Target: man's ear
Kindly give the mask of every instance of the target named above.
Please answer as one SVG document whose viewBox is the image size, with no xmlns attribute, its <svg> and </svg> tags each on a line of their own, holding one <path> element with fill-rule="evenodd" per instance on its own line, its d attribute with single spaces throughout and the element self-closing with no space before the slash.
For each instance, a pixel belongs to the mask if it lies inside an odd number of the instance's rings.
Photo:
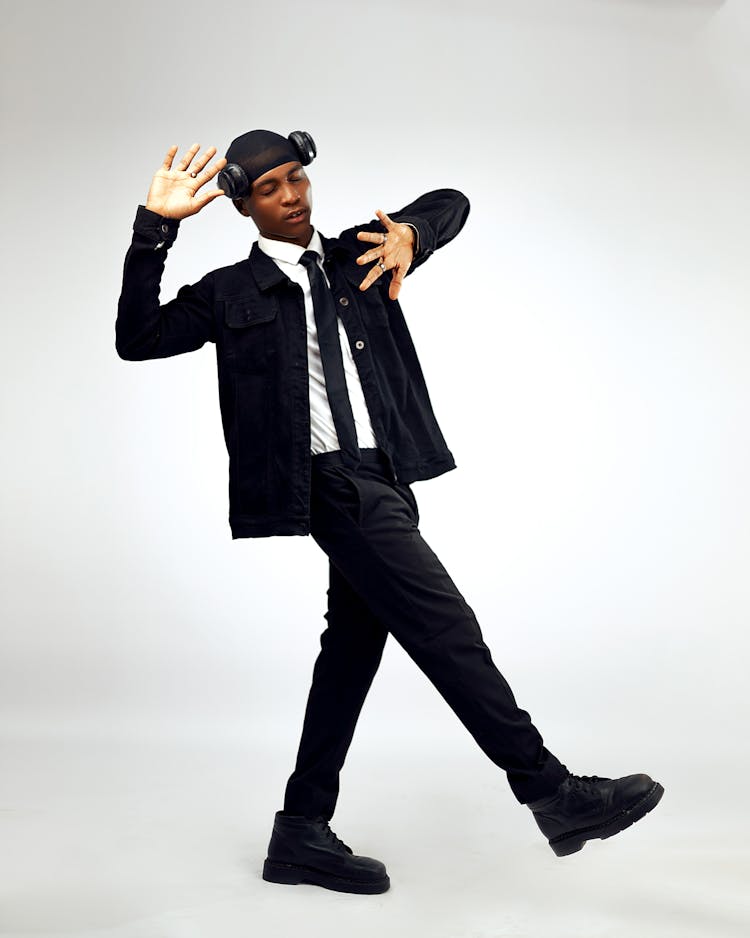
<svg viewBox="0 0 750 938">
<path fill-rule="evenodd" d="M 245 207 L 244 203 L 244 199 L 240 198 L 232 200 L 235 207 L 244 217 L 249 217 L 250 213 Z"/>
</svg>

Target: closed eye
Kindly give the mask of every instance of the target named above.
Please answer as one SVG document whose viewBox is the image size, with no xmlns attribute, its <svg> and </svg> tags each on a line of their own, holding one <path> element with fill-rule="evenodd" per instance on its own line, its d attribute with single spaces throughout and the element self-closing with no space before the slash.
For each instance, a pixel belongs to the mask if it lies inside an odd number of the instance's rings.
<svg viewBox="0 0 750 938">
<path fill-rule="evenodd" d="M 291 176 L 287 177 L 289 181 L 295 183 L 303 181 L 304 177 L 303 175 L 299 175 L 295 176 Z M 277 187 L 273 186 L 272 188 L 259 193 L 264 196 L 269 196 L 275 192 Z"/>
</svg>

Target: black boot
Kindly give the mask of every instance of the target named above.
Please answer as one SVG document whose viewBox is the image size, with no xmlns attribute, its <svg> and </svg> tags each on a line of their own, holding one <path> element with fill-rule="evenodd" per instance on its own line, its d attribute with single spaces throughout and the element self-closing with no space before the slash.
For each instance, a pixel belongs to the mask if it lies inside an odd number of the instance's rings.
<svg viewBox="0 0 750 938">
<path fill-rule="evenodd" d="M 557 856 L 569 855 L 581 849 L 587 840 L 607 838 L 629 827 L 657 805 L 664 792 L 663 786 L 645 774 L 634 774 L 616 779 L 595 776 L 575 775 L 571 773 L 561 783 L 556 793 L 527 803 L 540 829 L 548 839 L 551 847 Z"/>
<path fill-rule="evenodd" d="M 326 819 L 287 815 L 277 810 L 262 879 L 272 882 L 290 884 L 309 883 L 344 892 L 368 894 L 382 893 L 389 889 L 390 881 L 383 863 L 373 858 L 357 855 L 333 833 Z"/>
</svg>

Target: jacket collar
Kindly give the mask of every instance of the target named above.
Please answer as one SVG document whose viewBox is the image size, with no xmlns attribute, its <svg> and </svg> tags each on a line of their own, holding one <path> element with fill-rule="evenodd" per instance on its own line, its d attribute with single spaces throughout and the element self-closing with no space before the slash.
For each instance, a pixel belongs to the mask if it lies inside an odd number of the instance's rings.
<svg viewBox="0 0 750 938">
<path fill-rule="evenodd" d="M 327 238 L 321 234 L 321 239 L 324 249 L 324 266 L 326 266 L 336 258 L 339 262 L 339 268 L 350 282 L 358 287 L 366 274 L 365 269 L 352 262 L 350 252 L 338 238 Z"/>
<path fill-rule="evenodd" d="M 279 267 L 273 259 L 260 248 L 256 240 L 252 245 L 249 257 L 249 261 L 252 273 L 259 288 L 264 291 L 269 289 L 284 281 L 290 282 L 288 277 Z"/>
<path fill-rule="evenodd" d="M 284 281 L 291 282 L 287 275 L 282 271 L 273 259 L 260 248 L 256 240 L 252 246 L 249 256 L 249 263 L 254 278 L 260 290 L 265 291 L 277 286 Z M 328 238 L 320 233 L 320 237 L 324 250 L 324 265 L 328 264 L 336 256 L 343 256 L 347 254 L 346 250 L 337 238 Z M 363 276 L 359 270 L 349 271 L 349 265 L 343 265 L 348 279 L 355 283 L 359 283 Z"/>
</svg>

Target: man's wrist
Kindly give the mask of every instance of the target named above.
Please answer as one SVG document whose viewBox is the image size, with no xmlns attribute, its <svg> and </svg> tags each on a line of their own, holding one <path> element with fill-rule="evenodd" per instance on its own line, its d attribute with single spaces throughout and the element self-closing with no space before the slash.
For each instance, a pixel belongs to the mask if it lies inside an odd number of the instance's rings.
<svg viewBox="0 0 750 938">
<path fill-rule="evenodd" d="M 133 226 L 133 230 L 147 237 L 155 239 L 154 249 L 162 248 L 165 244 L 169 247 L 175 241 L 180 225 L 180 220 L 167 217 L 147 208 L 145 204 L 139 204 Z"/>
<path fill-rule="evenodd" d="M 408 222 L 404 222 L 412 232 L 412 245 L 413 255 L 416 256 L 419 250 L 419 234 L 418 230 L 414 224 Z"/>
</svg>

